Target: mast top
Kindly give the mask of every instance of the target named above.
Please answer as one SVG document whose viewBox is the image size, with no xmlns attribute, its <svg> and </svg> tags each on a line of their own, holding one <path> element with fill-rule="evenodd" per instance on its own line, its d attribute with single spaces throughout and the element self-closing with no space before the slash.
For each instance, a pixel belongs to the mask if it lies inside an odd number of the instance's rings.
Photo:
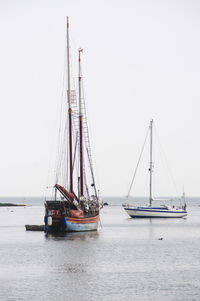
<svg viewBox="0 0 200 301">
<path fill-rule="evenodd" d="M 80 47 L 78 50 L 79 56 L 79 63 L 81 60 L 81 54 L 83 51 L 84 50 Z"/>
<path fill-rule="evenodd" d="M 67 85 L 68 91 L 68 100 L 69 110 L 71 110 L 71 89 L 70 74 L 70 49 L 69 34 L 69 18 L 67 15 L 67 64 L 68 80 L 68 87 Z"/>
</svg>

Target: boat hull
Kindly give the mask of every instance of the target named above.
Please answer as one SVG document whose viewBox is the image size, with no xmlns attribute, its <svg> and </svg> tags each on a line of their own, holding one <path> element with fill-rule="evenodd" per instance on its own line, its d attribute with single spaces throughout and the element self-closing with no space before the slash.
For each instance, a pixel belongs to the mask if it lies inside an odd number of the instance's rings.
<svg viewBox="0 0 200 301">
<path fill-rule="evenodd" d="M 57 220 L 52 219 L 52 225 L 46 225 L 46 231 L 49 232 L 61 232 L 59 231 L 68 232 L 82 232 L 97 231 L 98 229 L 99 219 L 99 215 L 98 215 L 94 217 L 85 218 L 67 217 L 65 217 L 64 221 L 63 219 Z"/>
<path fill-rule="evenodd" d="M 93 231 L 97 231 L 98 227 L 99 220 L 99 216 L 94 216 L 96 217 L 88 218 L 67 218 L 65 231 L 68 232 L 82 232 Z"/>
<path fill-rule="evenodd" d="M 131 208 L 125 207 L 124 209 L 130 217 L 135 218 L 181 218 L 187 215 L 187 211 L 185 210 L 180 210 L 156 209 L 149 209 L 135 208 Z"/>
</svg>

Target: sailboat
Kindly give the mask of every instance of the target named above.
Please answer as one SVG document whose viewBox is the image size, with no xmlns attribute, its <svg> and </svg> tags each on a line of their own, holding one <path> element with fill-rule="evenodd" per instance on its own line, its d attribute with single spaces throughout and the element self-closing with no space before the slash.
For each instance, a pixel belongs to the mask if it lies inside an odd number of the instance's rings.
<svg viewBox="0 0 200 301">
<path fill-rule="evenodd" d="M 124 209 L 131 218 L 146 218 L 144 217 L 153 218 L 181 218 L 187 215 L 186 207 L 186 203 L 181 207 L 172 206 L 164 205 L 157 206 L 153 206 L 153 202 L 156 201 L 161 201 L 152 197 L 152 181 L 153 163 L 153 159 L 152 161 L 153 155 L 152 143 L 153 131 L 153 119 L 152 121 L 151 119 L 149 128 L 150 130 L 150 163 L 149 170 L 150 174 L 149 181 L 149 203 L 145 206 L 129 206 L 128 204 L 124 205 L 123 204 Z"/>
<path fill-rule="evenodd" d="M 54 186 L 54 196 L 53 200 L 45 200 L 45 230 L 48 232 L 58 232 L 62 231 L 66 232 L 95 231 L 98 229 L 100 209 L 101 205 L 97 192 L 93 169 L 89 135 L 87 123 L 86 112 L 84 108 L 82 92 L 81 56 L 82 52 L 82 48 L 78 50 L 78 63 L 79 67 L 78 82 L 78 110 L 76 112 L 73 106 L 73 101 L 70 76 L 70 56 L 69 33 L 69 19 L 67 16 L 67 97 L 68 110 L 67 131 L 67 139 L 65 136 L 65 140 L 67 144 L 67 151 L 66 158 L 68 158 L 68 167 L 64 166 L 67 170 L 68 177 L 67 178 L 68 183 L 60 185 L 57 181 Z M 87 155 L 92 182 L 91 186 L 94 190 L 92 196 L 86 182 L 84 155 L 85 147 L 86 149 L 85 154 Z M 74 168 L 75 160 L 78 160 L 78 175 L 76 179 L 76 186 L 77 192 L 73 191 L 75 187 L 74 183 L 75 175 Z M 76 131 L 76 140 L 73 135 L 74 131 Z M 75 130 L 75 120 L 77 126 Z"/>
</svg>

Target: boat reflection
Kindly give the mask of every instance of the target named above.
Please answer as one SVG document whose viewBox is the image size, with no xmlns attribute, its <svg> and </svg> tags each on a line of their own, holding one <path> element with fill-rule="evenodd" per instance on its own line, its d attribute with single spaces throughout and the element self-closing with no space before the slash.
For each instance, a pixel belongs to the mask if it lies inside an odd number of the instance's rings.
<svg viewBox="0 0 200 301">
<path fill-rule="evenodd" d="M 97 231 L 94 231 L 90 232 L 69 232 L 47 233 L 45 234 L 45 238 L 48 240 L 64 240 L 62 239 L 69 240 L 80 240 L 97 239 L 99 236 L 99 232 Z"/>
</svg>

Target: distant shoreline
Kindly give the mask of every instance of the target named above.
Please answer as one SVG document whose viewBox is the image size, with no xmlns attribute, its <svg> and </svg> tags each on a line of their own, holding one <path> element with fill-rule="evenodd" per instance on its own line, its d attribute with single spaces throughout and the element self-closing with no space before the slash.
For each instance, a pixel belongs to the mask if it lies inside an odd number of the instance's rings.
<svg viewBox="0 0 200 301">
<path fill-rule="evenodd" d="M 27 205 L 20 204 L 6 203 L 0 203 L 0 207 L 6 207 L 19 206 L 25 206 Z"/>
</svg>

